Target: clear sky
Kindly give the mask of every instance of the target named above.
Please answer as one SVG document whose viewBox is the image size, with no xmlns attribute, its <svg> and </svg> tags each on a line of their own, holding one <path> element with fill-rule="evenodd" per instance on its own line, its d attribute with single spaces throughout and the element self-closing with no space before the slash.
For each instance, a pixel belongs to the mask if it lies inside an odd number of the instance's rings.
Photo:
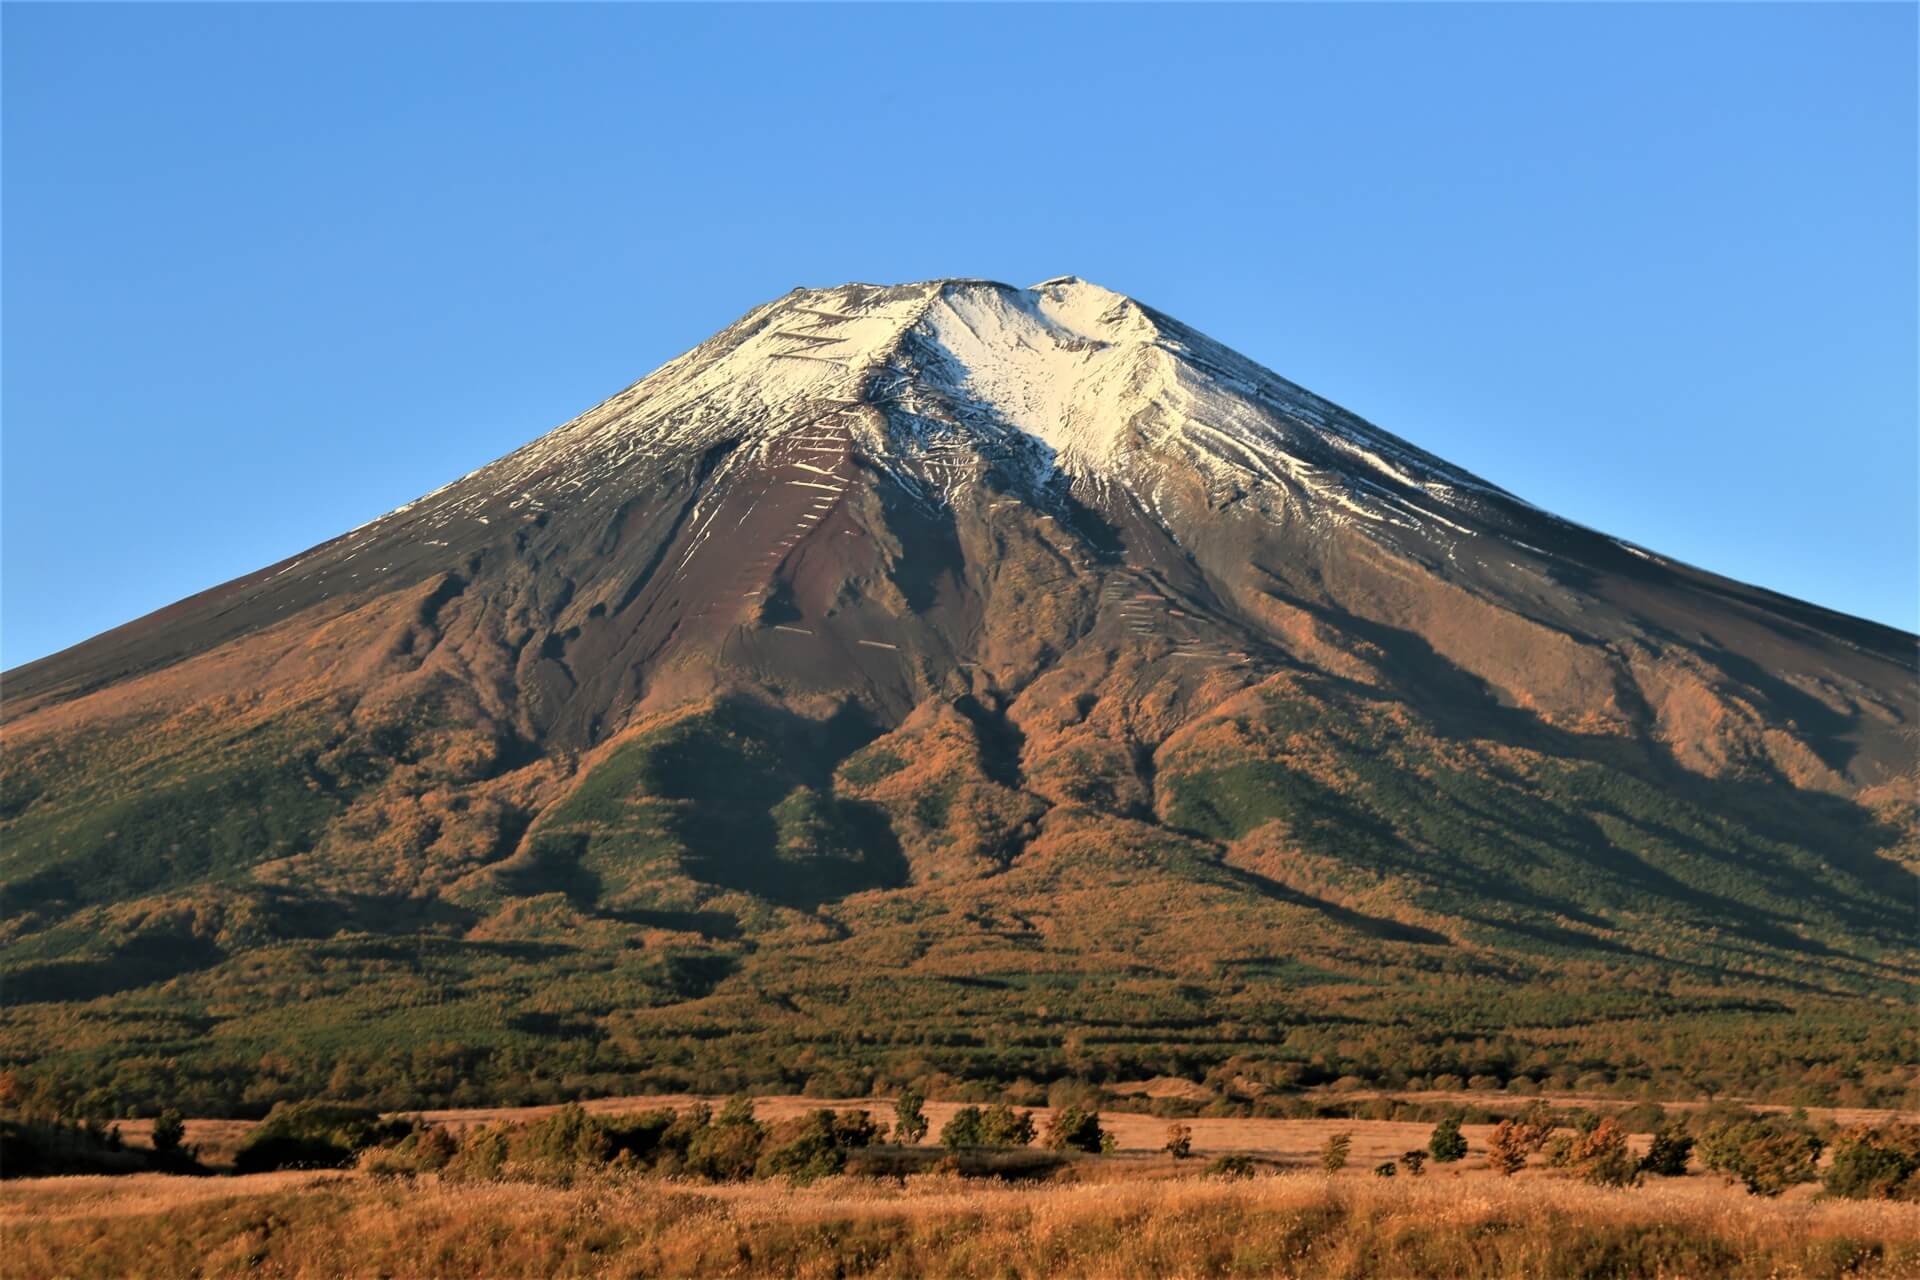
<svg viewBox="0 0 1920 1280">
<path fill-rule="evenodd" d="M 1075 273 L 1158 306 L 1365 417 L 1558 513 L 1719 572 L 1908 628 L 1920 620 L 1916 374 L 1916 9 L 1912 6 L 652 7 L 8 6 L 4 10 L 3 626 L 0 660 L 10 667 L 340 533 L 521 444 L 793 286 L 979 275 L 1020 284 Z"/>
</svg>

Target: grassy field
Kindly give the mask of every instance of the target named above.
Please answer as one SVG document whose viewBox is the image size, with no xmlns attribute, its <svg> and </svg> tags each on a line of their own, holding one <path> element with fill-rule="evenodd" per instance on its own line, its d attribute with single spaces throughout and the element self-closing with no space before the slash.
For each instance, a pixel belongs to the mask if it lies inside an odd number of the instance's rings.
<svg viewBox="0 0 1920 1280">
<path fill-rule="evenodd" d="M 1172 1171 L 1172 1161 L 1120 1160 L 1078 1166 L 1071 1181 L 1024 1185 L 935 1173 L 901 1179 L 835 1178 L 798 1191 L 769 1183 L 707 1186 L 635 1179 L 568 1186 L 380 1181 L 356 1174 L 282 1173 L 227 1179 L 139 1177 L 51 1179 L 0 1187 L 0 1239 L 10 1276 L 798 1276 L 1156 1276 L 1815 1277 L 1920 1275 L 1920 1214 L 1912 1206 L 1791 1198 L 1762 1202 L 1706 1178 L 1657 1181 L 1633 1191 L 1607 1191 L 1530 1173 L 1508 1181 L 1467 1172 L 1385 1180 L 1352 1174 L 1291 1173 L 1232 1182 Z"/>
<path fill-rule="evenodd" d="M 708 1183 L 607 1170 L 479 1182 L 346 1171 L 286 1171 L 238 1176 L 53 1177 L 0 1183 L 0 1274 L 10 1277 L 157 1276 L 986 1276 L 1920 1277 L 1920 1205 L 1826 1199 L 1810 1184 L 1766 1200 L 1703 1171 L 1614 1191 L 1537 1166 L 1500 1178 L 1484 1159 L 1490 1125 L 1463 1125 L 1472 1152 L 1464 1161 L 1386 1179 L 1371 1169 L 1427 1142 L 1432 1125 L 1391 1121 L 1192 1117 L 1193 1159 L 1165 1156 L 1166 1118 L 1108 1110 L 1101 1121 L 1119 1144 L 1114 1154 L 977 1153 L 950 1160 L 935 1146 L 858 1151 L 844 1174 L 796 1189 L 783 1182 Z M 754 1116 L 774 1127 L 824 1105 L 891 1117 L 891 1099 L 755 1098 Z M 442 1110 L 420 1118 L 458 1133 L 542 1118 L 554 1107 Z M 194 1120 L 186 1134 L 210 1165 L 225 1164 L 253 1126 L 247 1121 Z M 584 1110 L 604 1117 L 718 1101 L 683 1094 L 593 1100 Z M 1335 1132 L 1353 1137 L 1346 1169 L 1331 1176 L 1318 1169 L 1321 1146 Z M 1215 1156 L 1251 1156 L 1255 1175 L 1232 1180 L 1209 1169 Z M 924 1107 L 935 1134 L 962 1104 L 935 1100 Z M 1846 1123 L 1897 1118 L 1849 1111 L 1810 1118 Z M 146 1145 L 150 1126 L 137 1120 L 122 1127 L 130 1146 Z"/>
</svg>

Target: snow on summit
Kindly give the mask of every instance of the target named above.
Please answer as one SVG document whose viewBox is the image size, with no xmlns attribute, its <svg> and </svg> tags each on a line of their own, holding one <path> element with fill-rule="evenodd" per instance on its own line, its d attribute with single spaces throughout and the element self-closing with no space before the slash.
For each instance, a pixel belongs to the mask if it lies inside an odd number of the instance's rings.
<svg viewBox="0 0 1920 1280">
<path fill-rule="evenodd" d="M 1060 482 L 1095 495 L 1118 493 L 1155 512 L 1175 494 L 1221 501 L 1252 493 L 1270 517 L 1319 524 L 1443 524 L 1504 495 L 1127 296 L 1070 275 L 1023 289 L 991 281 L 951 279 L 892 286 L 855 284 L 791 291 L 532 444 L 394 513 L 433 529 L 504 503 L 534 513 L 589 491 L 628 488 L 731 440 L 720 474 L 761 466 L 830 413 L 838 415 L 853 453 L 925 501 L 950 505 L 992 473 L 1034 499 Z"/>
</svg>

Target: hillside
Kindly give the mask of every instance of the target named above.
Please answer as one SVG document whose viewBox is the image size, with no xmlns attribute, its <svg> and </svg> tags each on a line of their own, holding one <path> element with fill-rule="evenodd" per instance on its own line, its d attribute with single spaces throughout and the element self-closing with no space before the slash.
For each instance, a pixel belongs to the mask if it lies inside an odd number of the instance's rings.
<svg viewBox="0 0 1920 1280">
<path fill-rule="evenodd" d="M 1916 637 L 1728 581 L 1552 516 L 1301 389 L 1151 308 L 1070 277 L 1022 290 L 977 280 L 794 291 L 516 453 L 320 547 L 5 675 L 0 793 L 0 1061 L 49 1097 L 115 1111 L 169 1099 L 206 1115 L 322 1092 L 396 1106 L 534 1101 L 577 1093 L 785 1086 L 848 1096 L 907 1080 L 1238 1075 L 1276 1089 L 1349 1077 L 1394 1087 L 1436 1080 L 1911 1105 L 1915 1095 Z"/>
</svg>

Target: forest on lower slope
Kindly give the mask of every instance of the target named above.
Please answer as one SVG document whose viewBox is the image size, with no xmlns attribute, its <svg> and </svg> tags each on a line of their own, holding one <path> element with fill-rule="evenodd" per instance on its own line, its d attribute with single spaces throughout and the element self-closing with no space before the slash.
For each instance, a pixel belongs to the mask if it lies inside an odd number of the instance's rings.
<svg viewBox="0 0 1920 1280">
<path fill-rule="evenodd" d="M 1222 1088 L 1221 1105 L 1274 1106 L 1288 1091 L 1343 1081 L 1399 1089 L 1452 1079 L 1475 1087 L 1896 1106 L 1915 1101 L 1913 877 L 1897 858 L 1907 820 L 1816 793 L 1693 776 L 1533 721 L 1501 738 L 1470 735 L 1328 677 L 1274 677 L 1176 733 L 1147 758 L 1080 728 L 1037 742 L 973 699 L 931 703 L 888 731 L 848 704 L 817 718 L 744 697 L 699 703 L 654 719 L 568 767 L 411 707 L 368 729 L 318 702 L 293 713 L 178 719 L 114 738 L 7 753 L 0 1063 L 63 1113 L 259 1114 L 278 1101 L 323 1095 L 389 1107 L 559 1100 L 596 1093 L 782 1091 L 848 1096 L 903 1086 L 1220 1077 L 1259 1080 L 1258 1096 Z"/>
</svg>

